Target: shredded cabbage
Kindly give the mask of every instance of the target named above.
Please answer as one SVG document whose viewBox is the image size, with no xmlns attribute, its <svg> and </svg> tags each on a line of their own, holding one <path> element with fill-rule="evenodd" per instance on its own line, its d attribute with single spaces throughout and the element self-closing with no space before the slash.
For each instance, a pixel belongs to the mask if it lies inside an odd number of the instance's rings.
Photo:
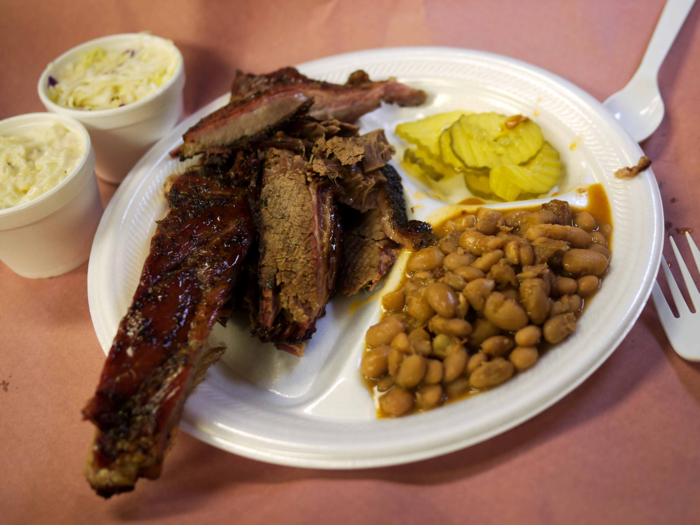
<svg viewBox="0 0 700 525">
<path fill-rule="evenodd" d="M 56 76 L 49 79 L 48 97 L 55 103 L 66 108 L 85 110 L 99 110 L 115 108 L 140 100 L 155 92 L 173 76 L 179 64 L 179 57 L 176 52 L 163 46 L 145 43 L 141 39 L 125 50 L 108 50 L 97 48 L 81 56 L 77 61 L 67 64 Z"/>
</svg>

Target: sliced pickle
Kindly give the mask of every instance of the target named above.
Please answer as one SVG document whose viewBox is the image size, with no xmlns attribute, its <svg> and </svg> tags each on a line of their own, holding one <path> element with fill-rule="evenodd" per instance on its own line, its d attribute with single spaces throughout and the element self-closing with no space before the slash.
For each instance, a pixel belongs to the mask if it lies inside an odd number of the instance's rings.
<svg viewBox="0 0 700 525">
<path fill-rule="evenodd" d="M 443 163 L 451 168 L 458 169 L 464 168 L 464 165 L 454 153 L 452 149 L 451 140 L 452 142 L 450 128 L 443 130 L 439 138 L 439 144 L 440 156 Z"/>
<path fill-rule="evenodd" d="M 465 183 L 470 192 L 476 196 L 489 199 L 493 198 L 493 193 L 491 189 L 489 178 L 489 170 L 478 170 L 468 169 L 463 171 Z"/>
<path fill-rule="evenodd" d="M 520 187 L 523 192 L 535 194 L 540 194 L 549 192 L 559 181 L 562 174 L 562 164 L 559 153 L 546 141 L 539 153 L 530 161 L 522 166 L 502 166 L 506 168 L 507 177 L 510 181 Z"/>
<path fill-rule="evenodd" d="M 521 193 L 521 188 L 513 182 L 510 172 L 511 165 L 502 165 L 491 169 L 489 176 L 490 188 L 495 195 L 508 202 L 515 201 Z"/>
<path fill-rule="evenodd" d="M 457 121 L 460 117 L 471 113 L 471 112 L 459 110 L 450 112 L 437 114 L 417 121 L 404 123 L 397 125 L 395 131 L 396 135 L 410 143 L 423 148 L 433 157 L 439 158 L 440 154 L 440 149 L 438 143 L 439 138 L 442 131 Z"/>
<path fill-rule="evenodd" d="M 441 159 L 432 157 L 422 148 L 416 148 L 414 149 L 406 149 L 404 153 L 404 161 L 412 163 L 420 167 L 428 177 L 436 181 L 442 180 L 444 178 L 450 178 L 458 174 L 458 171 L 442 163 Z"/>
<path fill-rule="evenodd" d="M 450 127 L 452 149 L 455 154 L 466 167 L 473 168 L 491 168 L 505 164 L 521 164 L 533 158 L 541 148 L 543 143 L 543 136 L 540 127 L 530 119 L 520 119 L 514 127 L 506 127 L 506 120 L 513 123 L 513 119 L 496 113 L 482 113 L 463 116 Z"/>
</svg>

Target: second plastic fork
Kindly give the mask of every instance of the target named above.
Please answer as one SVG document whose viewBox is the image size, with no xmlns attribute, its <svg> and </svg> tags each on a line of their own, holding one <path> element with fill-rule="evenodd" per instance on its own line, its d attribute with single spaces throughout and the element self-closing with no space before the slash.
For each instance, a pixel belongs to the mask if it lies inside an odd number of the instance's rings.
<svg viewBox="0 0 700 525">
<path fill-rule="evenodd" d="M 664 257 L 662 256 L 661 266 L 669 286 L 679 316 L 675 317 L 659 286 L 658 282 L 655 282 L 652 292 L 652 296 L 664 330 L 674 350 L 685 359 L 693 361 L 700 361 L 700 314 L 698 310 L 700 306 L 700 294 L 681 255 L 673 238 L 669 237 L 670 242 L 690 298 L 695 313 L 691 312 L 672 274 Z M 700 251 L 687 231 L 686 236 L 699 273 L 700 271 Z"/>
</svg>

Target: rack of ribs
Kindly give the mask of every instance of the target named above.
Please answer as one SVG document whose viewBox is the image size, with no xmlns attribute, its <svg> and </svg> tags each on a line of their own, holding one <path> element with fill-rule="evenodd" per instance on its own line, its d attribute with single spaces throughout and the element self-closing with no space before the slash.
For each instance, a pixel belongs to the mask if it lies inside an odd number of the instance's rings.
<svg viewBox="0 0 700 525">
<path fill-rule="evenodd" d="M 209 349 L 206 344 L 211 329 L 231 294 L 237 269 L 245 258 L 254 238 L 254 224 L 247 197 L 247 190 L 231 186 L 224 177 L 201 168 L 190 170 L 175 180 L 167 195 L 170 210 L 166 218 L 159 222 L 132 304 L 121 322 L 103 370 L 97 391 L 83 411 L 84 417 L 96 425 L 97 432 L 85 466 L 86 477 L 97 493 L 105 497 L 131 490 L 139 477 L 157 478 L 161 470 L 163 458 L 187 397 L 209 366 L 218 359 L 222 349 Z"/>
</svg>

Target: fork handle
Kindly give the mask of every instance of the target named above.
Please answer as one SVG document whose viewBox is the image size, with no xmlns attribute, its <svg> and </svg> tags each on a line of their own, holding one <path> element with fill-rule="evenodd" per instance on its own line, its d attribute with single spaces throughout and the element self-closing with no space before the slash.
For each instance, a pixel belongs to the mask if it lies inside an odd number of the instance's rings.
<svg viewBox="0 0 700 525">
<path fill-rule="evenodd" d="M 656 79 L 660 68 L 668 52 L 680 30 L 685 20 L 695 1 L 696 0 L 668 0 L 662 12 L 644 56 L 641 65 L 630 82 L 638 78 Z"/>
</svg>

